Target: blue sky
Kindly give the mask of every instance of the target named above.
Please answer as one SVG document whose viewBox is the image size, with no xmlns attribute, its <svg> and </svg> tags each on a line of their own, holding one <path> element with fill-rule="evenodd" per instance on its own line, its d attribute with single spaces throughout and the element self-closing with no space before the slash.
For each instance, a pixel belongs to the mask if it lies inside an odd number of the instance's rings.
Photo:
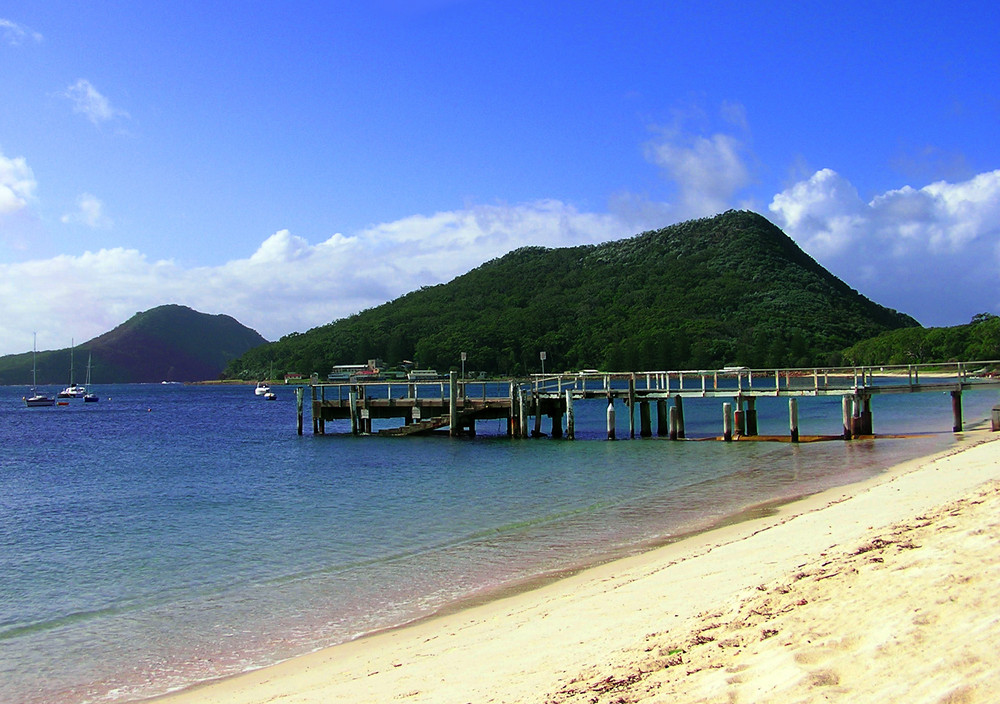
<svg viewBox="0 0 1000 704">
<path fill-rule="evenodd" d="M 519 246 L 597 243 L 734 208 L 750 208 L 774 221 L 824 266 L 876 301 L 911 314 L 925 325 L 959 325 L 981 311 L 1000 312 L 1000 12 L 985 3 L 670 3 L 646 1 L 589 3 L 464 0 L 374 0 L 370 2 L 80 3 L 57 1 L 0 5 L 0 354 L 26 351 L 36 330 L 40 348 L 59 348 L 97 336 L 141 310 L 169 302 L 233 316 L 272 339 L 334 320 L 424 285 L 442 282 Z"/>
</svg>

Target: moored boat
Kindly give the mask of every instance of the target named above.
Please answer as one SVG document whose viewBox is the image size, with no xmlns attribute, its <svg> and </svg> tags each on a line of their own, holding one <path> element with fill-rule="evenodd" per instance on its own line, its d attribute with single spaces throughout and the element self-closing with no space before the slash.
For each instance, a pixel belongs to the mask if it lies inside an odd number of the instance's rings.
<svg viewBox="0 0 1000 704">
<path fill-rule="evenodd" d="M 36 389 L 36 335 L 33 339 L 33 348 L 32 357 L 33 361 L 32 372 L 32 396 L 23 398 L 24 402 L 27 407 L 50 407 L 55 405 L 55 399 L 44 394 L 38 393 Z"/>
</svg>

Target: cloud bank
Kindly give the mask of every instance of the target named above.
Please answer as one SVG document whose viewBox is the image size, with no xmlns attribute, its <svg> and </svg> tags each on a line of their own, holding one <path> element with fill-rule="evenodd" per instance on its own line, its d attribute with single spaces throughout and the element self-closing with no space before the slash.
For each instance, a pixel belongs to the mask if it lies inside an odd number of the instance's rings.
<svg viewBox="0 0 1000 704">
<path fill-rule="evenodd" d="M 604 241 L 626 235 L 615 216 L 580 212 L 565 203 L 549 200 L 513 206 L 479 206 L 457 211 L 415 216 L 376 226 L 349 236 L 337 233 L 316 245 L 284 229 L 269 236 L 247 257 L 213 267 L 185 268 L 172 261 L 151 261 L 135 249 L 115 248 L 45 260 L 0 265 L 0 301 L 4 302 L 5 315 L 0 320 L 0 355 L 30 350 L 32 330 L 38 332 L 39 349 L 68 347 L 72 336 L 79 343 L 111 329 L 139 311 L 167 303 L 180 303 L 204 312 L 229 314 L 272 340 L 294 331 L 302 331 L 377 305 L 419 287 L 444 282 L 510 250 L 531 244 L 555 247 Z"/>
<path fill-rule="evenodd" d="M 250 255 L 215 266 L 186 267 L 170 260 L 152 261 L 135 249 L 120 247 L 49 259 L 0 264 L 0 354 L 27 351 L 35 329 L 42 348 L 65 348 L 72 336 L 78 343 L 111 329 L 137 312 L 168 303 L 180 303 L 204 312 L 229 314 L 271 339 L 320 325 L 376 305 L 423 286 L 441 283 L 519 247 L 529 245 L 558 247 L 620 239 L 644 230 L 747 205 L 740 195 L 755 178 L 741 108 L 732 104 L 726 118 L 735 129 L 693 134 L 677 129 L 664 130 L 645 146 L 647 158 L 675 188 L 674 199 L 665 203 L 627 192 L 612 197 L 607 213 L 583 212 L 562 201 L 546 200 L 510 205 L 482 205 L 427 215 L 415 215 L 348 234 L 336 233 L 315 244 L 305 234 L 281 230 L 266 237 Z M 864 199 L 848 179 L 827 167 L 775 194 L 762 211 L 825 267 L 875 301 L 913 315 L 926 326 L 965 323 L 978 312 L 1000 313 L 1000 170 L 982 173 L 962 182 L 937 181 L 920 187 L 904 186 Z M 0 153 L 0 243 L 19 250 L 17 220 L 31 217 L 37 183 L 24 157 L 9 158 Z M 85 192 L 58 222 L 104 228 L 113 226 L 99 199 Z M 97 122 L 120 114 L 85 82 L 78 82 L 81 110 Z"/>
<path fill-rule="evenodd" d="M 925 325 L 950 325 L 968 321 L 977 312 L 1000 312 L 1000 170 L 982 173 L 968 180 L 955 183 L 940 181 L 918 188 L 907 186 L 880 194 L 865 203 L 851 183 L 832 169 L 823 169 L 774 196 L 769 206 L 772 219 L 825 267 L 878 302 L 908 312 Z"/>
</svg>

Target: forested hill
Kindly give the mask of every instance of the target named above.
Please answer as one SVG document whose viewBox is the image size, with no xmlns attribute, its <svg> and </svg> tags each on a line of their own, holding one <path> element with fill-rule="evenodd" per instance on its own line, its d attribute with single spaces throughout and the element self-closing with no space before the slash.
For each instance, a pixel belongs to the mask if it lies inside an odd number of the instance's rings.
<svg viewBox="0 0 1000 704">
<path fill-rule="evenodd" d="M 546 351 L 548 371 L 595 368 L 612 370 L 711 368 L 731 364 L 764 367 L 838 362 L 840 349 L 889 329 L 918 325 L 911 317 L 873 303 L 821 267 L 778 228 L 757 213 L 732 211 L 715 217 L 687 222 L 606 244 L 554 249 L 528 246 L 488 262 L 446 284 L 422 288 L 381 306 L 250 351 L 229 365 L 227 375 L 254 377 L 272 364 L 276 370 L 325 375 L 332 365 L 380 358 L 388 367 L 407 359 L 440 370 L 458 367 L 461 351 L 468 354 L 467 369 L 514 375 L 540 370 L 539 352 Z"/>
<path fill-rule="evenodd" d="M 38 385 L 67 385 L 70 379 L 71 355 L 77 383 L 84 383 L 88 358 L 92 358 L 93 381 L 98 384 L 115 383 L 215 380 L 229 362 L 251 348 L 267 342 L 260 334 L 226 315 L 211 315 L 178 305 L 164 305 L 139 313 L 107 333 L 75 347 L 38 352 L 37 357 Z M 32 354 L 28 353 L 0 357 L 0 384 L 31 384 Z"/>
</svg>

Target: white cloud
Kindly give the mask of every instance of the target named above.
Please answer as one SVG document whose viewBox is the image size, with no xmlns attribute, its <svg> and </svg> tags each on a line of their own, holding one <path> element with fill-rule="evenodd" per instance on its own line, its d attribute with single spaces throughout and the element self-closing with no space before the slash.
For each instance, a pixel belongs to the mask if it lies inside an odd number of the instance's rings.
<svg viewBox="0 0 1000 704">
<path fill-rule="evenodd" d="M 138 311 L 168 303 L 177 303 L 210 313 L 226 313 L 273 340 L 292 331 L 303 331 L 384 302 L 419 287 L 444 282 L 510 250 L 526 245 L 561 246 L 600 242 L 633 234 L 614 216 L 580 212 L 555 200 L 512 206 L 479 206 L 459 211 L 420 215 L 372 227 L 353 236 L 336 234 L 315 245 L 283 229 L 266 238 L 252 255 L 215 267 L 184 268 L 171 261 L 151 262 L 137 250 L 118 248 L 13 264 L 0 264 L 0 304 L 5 314 L 0 321 L 0 355 L 30 350 L 30 331 L 38 330 L 39 346 L 52 348 L 68 346 L 70 337 L 82 342 L 113 328 Z"/>
<path fill-rule="evenodd" d="M 647 145 L 647 155 L 650 161 L 663 169 L 668 179 L 676 183 L 679 190 L 678 215 L 683 219 L 715 214 L 729 208 L 736 193 L 750 184 L 750 175 L 745 160 L 745 151 L 742 143 L 734 136 L 718 133 L 708 137 L 692 136 L 679 139 L 671 137 Z"/>
<path fill-rule="evenodd" d="M 0 151 L 0 216 L 11 214 L 24 208 L 32 197 L 36 184 L 32 171 L 23 157 L 7 158 Z"/>
<path fill-rule="evenodd" d="M 940 325 L 961 323 L 980 311 L 1000 312 L 1000 265 L 996 256 L 1000 248 L 1000 170 L 983 173 L 960 183 L 936 182 L 918 189 L 908 186 L 882 193 L 865 203 L 851 183 L 831 169 L 824 169 L 776 195 L 769 206 L 777 224 L 826 267 L 879 302 L 905 310 L 926 324 Z"/>
<path fill-rule="evenodd" d="M 103 213 L 103 201 L 88 193 L 83 193 L 76 199 L 77 210 L 63 215 L 61 221 L 66 224 L 82 224 L 92 228 L 107 228 L 113 224 L 111 219 Z"/>
<path fill-rule="evenodd" d="M 678 199 L 668 207 L 674 221 L 713 215 L 731 208 L 736 204 L 737 194 L 752 184 L 752 154 L 747 144 L 749 129 L 745 106 L 736 102 L 725 102 L 718 110 L 723 130 L 706 129 L 709 115 L 698 106 L 690 106 L 686 109 L 676 110 L 672 126 L 659 128 L 659 136 L 645 145 L 646 160 L 662 169 L 664 178 L 676 188 Z M 692 122 L 699 124 L 694 130 L 686 125 Z M 666 204 L 659 204 L 658 210 L 663 213 Z"/>
<path fill-rule="evenodd" d="M 81 113 L 96 125 L 113 119 L 117 117 L 129 117 L 128 113 L 112 106 L 109 100 L 96 89 L 88 80 L 81 78 L 74 84 L 68 87 L 62 95 L 72 101 L 74 112 Z"/>
<path fill-rule="evenodd" d="M 41 42 L 43 38 L 41 34 L 7 19 L 0 18 L 0 37 L 8 44 L 12 46 L 19 46 L 27 39 L 37 42 Z"/>
</svg>

